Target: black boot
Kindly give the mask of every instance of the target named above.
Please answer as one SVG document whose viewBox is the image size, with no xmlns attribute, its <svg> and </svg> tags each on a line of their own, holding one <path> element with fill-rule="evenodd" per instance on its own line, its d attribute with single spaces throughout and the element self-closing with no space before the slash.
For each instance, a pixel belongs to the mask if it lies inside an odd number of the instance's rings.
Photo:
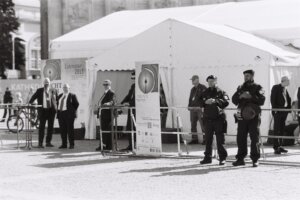
<svg viewBox="0 0 300 200">
<path fill-rule="evenodd" d="M 212 159 L 208 157 L 203 157 L 205 158 L 201 161 L 200 162 L 201 165 L 206 164 L 211 164 L 212 163 Z"/>
</svg>

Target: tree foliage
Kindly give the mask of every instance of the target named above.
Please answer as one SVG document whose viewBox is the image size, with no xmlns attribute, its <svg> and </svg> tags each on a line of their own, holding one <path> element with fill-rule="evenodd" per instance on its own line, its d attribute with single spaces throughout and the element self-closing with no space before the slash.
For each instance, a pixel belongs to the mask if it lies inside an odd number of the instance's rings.
<svg viewBox="0 0 300 200">
<path fill-rule="evenodd" d="M 0 0 L 0 75 L 3 76 L 3 72 L 4 72 L 6 67 L 7 68 L 12 69 L 12 38 L 11 33 L 16 32 L 18 29 L 20 25 L 18 21 L 18 19 L 15 15 L 14 4 L 11 0 Z M 17 49 L 19 48 L 18 46 Z"/>
</svg>

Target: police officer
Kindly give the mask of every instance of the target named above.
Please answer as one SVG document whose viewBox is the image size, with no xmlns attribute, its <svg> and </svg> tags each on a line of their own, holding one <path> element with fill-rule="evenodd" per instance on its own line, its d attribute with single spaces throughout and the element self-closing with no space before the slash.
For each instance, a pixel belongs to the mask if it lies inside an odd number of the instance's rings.
<svg viewBox="0 0 300 200">
<path fill-rule="evenodd" d="M 206 80 L 208 83 L 209 88 L 206 89 L 201 96 L 200 101 L 200 106 L 204 108 L 203 117 L 203 121 L 206 132 L 206 147 L 204 160 L 200 161 L 200 164 L 207 164 L 212 163 L 212 150 L 213 134 L 217 135 L 216 136 L 217 144 L 217 148 L 220 159 L 219 160 L 219 165 L 224 165 L 227 157 L 227 152 L 224 145 L 225 145 L 224 127 L 225 123 L 225 114 L 223 109 L 228 106 L 228 97 L 226 93 L 216 86 L 217 81 L 217 77 L 213 75 L 209 75 Z"/>
<path fill-rule="evenodd" d="M 238 111 L 235 116 L 238 124 L 237 143 L 238 147 L 238 152 L 236 156 L 237 161 L 233 162 L 233 166 L 238 166 L 245 165 L 244 159 L 247 154 L 247 137 L 248 133 L 250 134 L 251 144 L 251 150 L 250 157 L 253 163 L 253 167 L 258 167 L 258 160 L 260 157 L 259 134 L 260 118 L 261 111 L 260 106 L 264 105 L 265 99 L 264 92 L 261 85 L 255 83 L 253 78 L 254 76 L 254 70 L 247 70 L 243 72 L 244 76 L 244 83 L 238 87 L 232 98 L 233 103 L 238 106 Z"/>
</svg>

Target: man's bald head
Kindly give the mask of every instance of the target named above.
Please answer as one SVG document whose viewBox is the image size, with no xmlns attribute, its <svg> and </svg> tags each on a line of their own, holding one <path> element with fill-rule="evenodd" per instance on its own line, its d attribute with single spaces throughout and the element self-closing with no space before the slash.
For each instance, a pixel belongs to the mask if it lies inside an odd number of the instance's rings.
<svg viewBox="0 0 300 200">
<path fill-rule="evenodd" d="M 281 84 L 284 88 L 285 87 L 289 86 L 290 82 L 290 80 L 288 76 L 282 76 L 281 80 Z"/>
</svg>

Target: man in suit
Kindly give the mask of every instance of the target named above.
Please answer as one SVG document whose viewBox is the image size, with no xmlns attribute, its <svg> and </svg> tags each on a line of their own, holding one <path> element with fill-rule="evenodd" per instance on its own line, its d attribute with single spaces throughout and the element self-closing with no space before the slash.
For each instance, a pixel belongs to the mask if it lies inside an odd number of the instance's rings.
<svg viewBox="0 0 300 200">
<path fill-rule="evenodd" d="M 45 78 L 44 83 L 43 81 L 44 87 L 40 88 L 38 88 L 31 98 L 29 102 L 31 104 L 36 100 L 41 107 L 38 108 L 38 114 L 40 123 L 39 128 L 39 142 L 38 147 L 40 148 L 44 148 L 43 144 L 44 136 L 44 132 L 46 121 L 48 121 L 48 125 L 46 141 L 46 147 L 54 147 L 51 143 L 53 131 L 53 128 L 55 116 L 57 109 L 57 103 L 56 99 L 57 97 L 57 93 L 55 89 L 50 88 L 50 80 L 49 78 Z"/>
<path fill-rule="evenodd" d="M 70 149 L 74 149 L 74 123 L 75 119 L 77 116 L 77 110 L 79 106 L 79 103 L 75 94 L 69 92 L 70 88 L 69 84 L 64 84 L 63 87 L 63 93 L 59 94 L 57 102 L 58 102 L 58 107 L 57 116 L 60 128 L 61 135 L 62 141 L 62 145 L 58 148 L 61 149 L 67 148 L 67 138 L 69 139 Z"/>
<path fill-rule="evenodd" d="M 134 84 L 135 78 L 135 72 L 132 72 L 131 77 L 132 82 L 133 80 L 133 84 L 132 84 L 130 89 L 128 93 L 121 103 L 122 104 L 126 106 L 133 107 L 135 107 L 135 82 Z M 135 129 L 134 125 L 132 128 L 132 120 L 130 112 L 130 109 L 128 109 L 127 123 L 126 127 L 126 131 L 130 131 L 135 130 Z M 131 133 L 126 133 L 128 134 L 129 146 L 123 150 L 128 150 L 126 151 L 132 150 L 133 145 L 132 144 L 132 137 Z M 135 109 L 132 109 L 132 112 L 135 118 L 136 114 Z M 134 143 L 136 139 L 134 135 Z"/>
<path fill-rule="evenodd" d="M 291 99 L 288 92 L 286 88 L 289 84 L 290 80 L 287 76 L 283 76 L 281 79 L 281 83 L 273 86 L 272 90 L 271 91 L 271 104 L 273 109 L 290 109 L 291 107 Z M 272 114 L 274 118 L 274 136 L 283 136 L 284 134 L 285 123 L 287 116 L 289 112 L 285 111 L 273 111 Z M 274 153 L 276 154 L 287 153 L 288 151 L 282 147 L 282 141 L 284 141 L 280 138 L 275 138 L 273 139 L 273 143 Z"/>
<path fill-rule="evenodd" d="M 98 103 L 98 106 L 103 107 L 115 106 L 116 98 L 114 91 L 111 90 L 111 81 L 109 80 L 105 80 L 103 83 L 104 90 L 104 94 L 101 97 Z M 112 114 L 110 109 L 102 109 L 100 115 L 101 121 L 100 119 L 100 124 L 102 131 L 110 131 L 113 120 Z M 105 146 L 104 150 L 111 150 L 112 148 L 112 140 L 111 133 L 109 132 L 103 134 L 103 142 Z M 100 144 L 98 148 L 96 148 L 96 151 L 100 151 L 101 150 L 101 146 Z"/>
</svg>

